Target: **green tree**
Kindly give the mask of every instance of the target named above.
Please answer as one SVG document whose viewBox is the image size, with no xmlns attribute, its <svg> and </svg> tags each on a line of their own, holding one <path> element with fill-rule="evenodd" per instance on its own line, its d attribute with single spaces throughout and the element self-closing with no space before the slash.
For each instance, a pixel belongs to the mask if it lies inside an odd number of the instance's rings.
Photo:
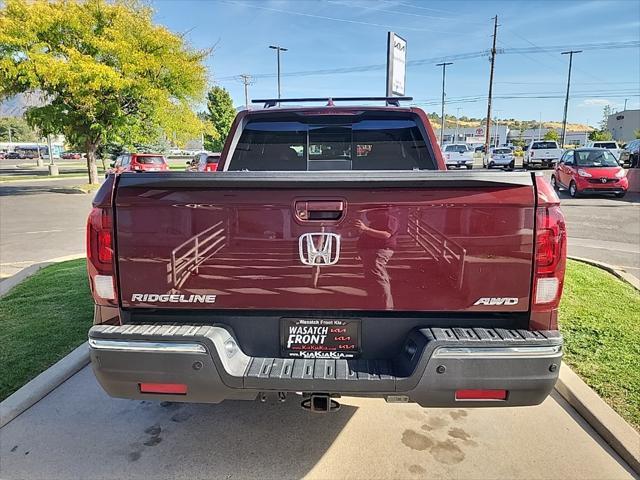
<svg viewBox="0 0 640 480">
<path fill-rule="evenodd" d="M 207 128 L 193 112 L 192 105 L 201 100 L 206 86 L 206 72 L 203 61 L 209 52 L 195 50 L 185 43 L 184 39 L 161 26 L 153 24 L 151 9 L 133 0 L 92 0 L 78 1 L 56 0 L 6 0 L 0 11 L 0 99 L 22 92 L 38 92 L 45 101 L 45 105 L 29 108 L 25 116 L 30 124 L 38 127 L 43 134 L 63 133 L 71 145 L 82 146 L 86 153 L 90 183 L 97 183 L 96 151 L 109 142 L 128 144 L 152 140 L 164 132 L 173 132 L 182 142 L 201 133 Z"/>
<path fill-rule="evenodd" d="M 213 135 L 209 135 L 205 136 L 205 149 L 219 153 L 222 149 L 236 114 L 231 97 L 228 91 L 224 87 L 215 86 L 207 93 L 207 111 L 205 115 L 206 119 L 210 122 L 213 129 Z"/>
<path fill-rule="evenodd" d="M 546 132 L 543 138 L 545 140 L 550 141 L 554 141 L 558 142 L 560 139 L 559 135 L 555 130 L 551 129 Z"/>
<path fill-rule="evenodd" d="M 634 131 L 634 135 L 636 139 L 640 139 L 640 129 L 638 129 Z"/>
<path fill-rule="evenodd" d="M 612 140 L 612 135 L 609 131 L 605 129 L 606 130 L 594 130 L 590 132 L 588 136 L 589 140 L 596 141 L 605 141 Z"/>
<path fill-rule="evenodd" d="M 609 105 L 605 105 L 603 108 L 603 117 L 601 121 L 600 122 L 600 130 L 604 131 L 605 130 L 607 129 L 608 123 L 608 117 L 613 113 L 612 111 L 612 107 Z"/>
<path fill-rule="evenodd" d="M 28 124 L 23 118 L 17 117 L 0 117 L 0 141 L 7 142 L 10 140 L 14 142 L 28 142 L 37 140 L 37 133 Z"/>
</svg>

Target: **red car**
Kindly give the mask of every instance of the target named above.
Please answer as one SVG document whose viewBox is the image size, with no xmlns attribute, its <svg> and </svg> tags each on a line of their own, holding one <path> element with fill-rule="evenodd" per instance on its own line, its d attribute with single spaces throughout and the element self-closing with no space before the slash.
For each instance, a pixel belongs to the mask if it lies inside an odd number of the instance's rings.
<svg viewBox="0 0 640 480">
<path fill-rule="evenodd" d="M 628 181 L 625 170 L 619 164 L 612 153 L 607 150 L 595 148 L 583 148 L 579 149 L 566 151 L 557 164 L 551 178 L 551 182 L 556 190 L 567 189 L 572 198 L 584 193 L 610 193 L 619 198 L 624 197 L 628 188 Z"/>
<path fill-rule="evenodd" d="M 207 172 L 216 171 L 221 155 L 219 152 L 200 152 L 194 156 L 192 160 L 188 161 L 186 170 L 188 171 Z"/>
<path fill-rule="evenodd" d="M 79 153 L 75 152 L 64 152 L 61 157 L 63 159 L 73 159 L 75 160 L 83 158 L 81 157 L 83 156 Z"/>
<path fill-rule="evenodd" d="M 165 157 L 159 154 L 148 154 L 134 153 L 132 154 L 124 154 L 117 157 L 116 161 L 111 164 L 111 168 L 106 173 L 107 175 L 111 173 L 118 174 L 125 172 L 138 172 L 161 171 L 168 171 L 169 167 L 165 158 Z"/>
</svg>

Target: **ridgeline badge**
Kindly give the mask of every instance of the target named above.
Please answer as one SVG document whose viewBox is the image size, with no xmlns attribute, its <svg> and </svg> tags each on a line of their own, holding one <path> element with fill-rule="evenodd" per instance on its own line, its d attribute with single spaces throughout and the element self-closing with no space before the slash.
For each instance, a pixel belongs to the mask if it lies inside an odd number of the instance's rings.
<svg viewBox="0 0 640 480">
<path fill-rule="evenodd" d="M 190 295 L 172 294 L 132 294 L 131 299 L 132 302 L 166 303 L 207 303 L 211 304 L 216 302 L 216 295 L 200 295 L 194 294 Z"/>
</svg>

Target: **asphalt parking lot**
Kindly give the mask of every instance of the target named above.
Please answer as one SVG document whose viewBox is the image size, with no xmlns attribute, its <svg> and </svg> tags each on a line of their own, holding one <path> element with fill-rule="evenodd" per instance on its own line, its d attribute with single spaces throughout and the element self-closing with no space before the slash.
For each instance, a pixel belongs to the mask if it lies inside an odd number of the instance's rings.
<svg viewBox="0 0 640 480">
<path fill-rule="evenodd" d="M 387 404 L 380 399 L 343 398 L 341 411 L 324 415 L 312 414 L 302 410 L 295 396 L 280 404 L 273 398 L 264 404 L 257 402 L 227 402 L 217 405 L 168 403 L 112 399 L 103 394 L 88 366 L 1 430 L 2 479 L 113 479 L 117 478 L 230 479 L 283 479 L 303 477 L 313 479 L 408 479 L 417 478 L 517 479 L 582 478 L 610 480 L 635 478 L 619 458 L 556 392 L 540 406 L 503 409 L 425 409 L 409 404 Z"/>
<path fill-rule="evenodd" d="M 5 278 L 34 263 L 69 255 L 84 253 L 84 234 L 86 219 L 91 207 L 92 195 L 56 193 L 55 190 L 84 182 L 84 179 L 66 179 L 53 181 L 25 181 L 0 183 L 0 278 Z"/>
</svg>

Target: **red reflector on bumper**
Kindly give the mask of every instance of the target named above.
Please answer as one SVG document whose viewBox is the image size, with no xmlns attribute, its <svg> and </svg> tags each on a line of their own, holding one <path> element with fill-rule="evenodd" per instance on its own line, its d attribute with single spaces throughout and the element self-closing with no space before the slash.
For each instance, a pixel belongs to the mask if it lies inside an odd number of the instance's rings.
<svg viewBox="0 0 640 480">
<path fill-rule="evenodd" d="M 506 400 L 507 396 L 507 390 L 497 390 L 475 389 L 468 389 L 466 390 L 457 390 L 455 394 L 455 400 Z"/>
<path fill-rule="evenodd" d="M 139 388 L 141 393 L 171 394 L 178 394 L 183 395 L 187 393 L 187 386 L 184 384 L 175 384 L 153 383 L 140 383 Z"/>
</svg>

